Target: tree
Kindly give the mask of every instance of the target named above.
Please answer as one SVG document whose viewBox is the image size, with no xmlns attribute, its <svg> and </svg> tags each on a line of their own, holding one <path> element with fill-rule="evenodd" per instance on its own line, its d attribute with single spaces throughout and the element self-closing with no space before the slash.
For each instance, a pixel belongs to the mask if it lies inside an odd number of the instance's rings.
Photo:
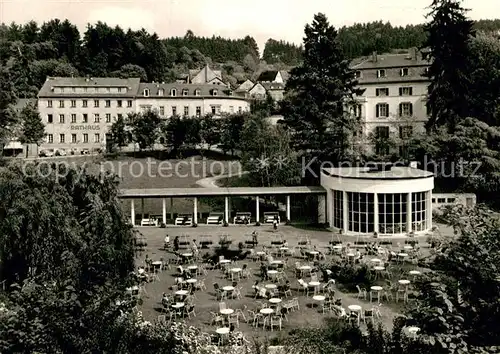
<svg viewBox="0 0 500 354">
<path fill-rule="evenodd" d="M 465 17 L 466 10 L 460 6 L 460 0 L 433 0 L 430 13 L 431 21 L 424 26 L 427 33 L 427 39 L 424 46 L 430 49 L 430 57 L 431 63 L 428 74 L 431 81 L 428 93 L 428 105 L 430 112 L 430 117 L 427 123 L 428 130 L 438 126 L 445 125 L 452 131 L 461 119 L 469 116 L 468 100 L 469 96 L 468 90 L 470 77 L 468 63 L 470 56 L 470 49 L 469 45 L 471 37 L 475 35 L 473 28 L 473 22 Z"/>
<path fill-rule="evenodd" d="M 222 126 L 222 131 L 220 144 L 220 148 L 225 152 L 230 151 L 234 155 L 235 150 L 240 146 L 240 142 L 242 131 L 245 120 L 248 116 L 248 114 L 244 113 L 242 114 L 236 114 L 225 117 Z"/>
<path fill-rule="evenodd" d="M 38 111 L 34 104 L 28 104 L 20 111 L 21 130 L 20 134 L 19 139 L 22 144 L 26 144 L 26 157 L 28 157 L 29 150 L 29 144 L 36 144 L 37 148 L 43 141 L 45 137 L 45 127 Z"/>
<path fill-rule="evenodd" d="M 182 148 L 187 134 L 186 126 L 182 120 L 179 116 L 176 115 L 169 118 L 166 124 L 162 124 L 160 128 L 161 129 L 161 133 L 164 137 L 165 145 L 169 148 L 177 155 Z"/>
<path fill-rule="evenodd" d="M 140 150 L 152 149 L 159 136 L 161 123 L 161 119 L 157 111 L 147 110 L 142 113 L 130 113 L 128 116 L 128 120 L 130 124 L 133 137 L 135 143 L 139 145 Z"/>
<path fill-rule="evenodd" d="M 0 144 L 3 152 L 3 148 L 13 136 L 13 130 L 17 125 L 18 121 L 17 116 L 14 112 L 12 105 L 16 102 L 17 98 L 14 94 L 14 90 L 12 80 L 12 76 L 5 66 L 0 66 Z"/>
<path fill-rule="evenodd" d="M 122 66 L 117 74 L 117 76 L 121 77 L 122 78 L 140 78 L 141 82 L 147 82 L 148 80 L 146 71 L 141 67 L 137 65 L 133 64 L 127 64 L 123 66 Z"/>
<path fill-rule="evenodd" d="M 200 136 L 202 144 L 206 144 L 208 146 L 208 150 L 211 150 L 212 147 L 218 145 L 220 142 L 221 127 L 221 123 L 222 123 L 220 119 L 215 119 L 212 114 L 207 114 L 201 119 L 200 124 Z"/>
<path fill-rule="evenodd" d="M 359 121 L 352 112 L 352 108 L 355 103 L 354 95 L 363 93 L 356 88 L 357 82 L 341 49 L 335 28 L 329 24 L 325 15 L 320 13 L 314 16 L 314 22 L 305 26 L 304 50 L 303 63 L 292 70 L 286 88 L 286 96 L 282 103 L 282 112 L 286 125 L 293 130 L 293 145 L 296 150 L 323 161 L 339 162 L 349 158 L 350 152 L 350 140 L 354 132 L 359 130 Z"/>
<path fill-rule="evenodd" d="M 128 140 L 127 125 L 123 116 L 119 116 L 113 123 L 111 126 L 110 130 L 113 140 L 114 144 L 120 148 L 127 146 Z"/>
<path fill-rule="evenodd" d="M 288 131 L 279 125 L 273 126 L 260 116 L 253 115 L 246 118 L 242 129 L 240 145 L 242 164 L 245 170 L 249 172 L 250 183 L 257 186 L 263 186 L 267 187 L 289 185 L 296 185 L 300 180 L 300 167 L 298 163 L 297 155 L 290 147 L 290 137 Z"/>
</svg>

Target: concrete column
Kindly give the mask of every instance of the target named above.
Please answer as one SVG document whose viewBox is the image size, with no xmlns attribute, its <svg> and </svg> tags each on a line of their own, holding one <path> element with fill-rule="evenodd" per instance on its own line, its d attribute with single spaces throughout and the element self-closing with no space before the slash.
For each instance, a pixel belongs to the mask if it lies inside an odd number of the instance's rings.
<svg viewBox="0 0 500 354">
<path fill-rule="evenodd" d="M 225 222 L 229 223 L 229 197 L 226 196 L 225 199 L 225 205 L 224 212 L 225 218 Z"/>
<path fill-rule="evenodd" d="M 167 222 L 167 218 L 166 214 L 167 216 L 166 209 L 166 198 L 162 198 L 162 219 L 164 224 L 168 223 Z"/>
<path fill-rule="evenodd" d="M 287 195 L 286 198 L 286 215 L 287 221 L 291 221 L 291 204 L 290 195 Z"/>
<path fill-rule="evenodd" d="M 348 216 L 349 218 L 348 201 L 348 195 L 346 191 L 343 191 L 343 225 L 344 233 L 347 233 L 348 231 L 349 221 Z"/>
<path fill-rule="evenodd" d="M 410 192 L 411 193 L 407 193 L 407 211 L 406 209 L 407 217 L 407 233 L 410 233 L 412 230 L 412 193 Z"/>
<path fill-rule="evenodd" d="M 198 203 L 197 197 L 194 197 L 193 200 L 193 209 L 194 223 L 197 224 L 198 224 L 198 208 L 197 201 Z"/>
<path fill-rule="evenodd" d="M 143 218 L 144 220 L 145 214 L 145 203 L 144 198 L 141 198 L 141 219 L 142 217 L 141 222 L 142 220 Z"/>
<path fill-rule="evenodd" d="M 171 197 L 170 200 L 170 219 L 174 220 L 174 205 L 173 207 L 174 198 Z"/>
<path fill-rule="evenodd" d="M 326 209 L 327 207 L 325 221 L 329 221 L 330 227 L 334 227 L 334 214 L 333 195 L 333 190 L 329 189 L 327 189 L 326 200 Z"/>
<path fill-rule="evenodd" d="M 378 194 L 376 193 L 374 193 L 374 232 L 380 233 L 379 232 L 379 211 L 378 198 Z"/>
<path fill-rule="evenodd" d="M 326 197 L 325 195 L 318 195 L 318 223 L 326 223 L 328 219 L 328 213 L 326 209 L 327 208 Z M 330 222 L 330 226 L 332 226 L 331 221 Z"/>
<path fill-rule="evenodd" d="M 427 196 L 428 196 L 426 205 L 427 211 L 427 228 L 428 230 L 432 230 L 433 225 L 432 216 L 433 216 L 432 209 L 432 190 L 427 192 Z"/>
<path fill-rule="evenodd" d="M 259 196 L 256 196 L 256 222 L 260 222 L 260 200 Z"/>
<path fill-rule="evenodd" d="M 131 214 L 131 222 L 134 227 L 135 225 L 135 208 L 134 199 L 132 199 L 130 200 Z"/>
</svg>

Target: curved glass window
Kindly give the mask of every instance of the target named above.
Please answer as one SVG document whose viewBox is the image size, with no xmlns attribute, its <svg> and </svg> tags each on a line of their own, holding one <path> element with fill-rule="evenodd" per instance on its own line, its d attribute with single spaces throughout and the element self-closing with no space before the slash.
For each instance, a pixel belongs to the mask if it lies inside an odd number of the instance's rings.
<svg viewBox="0 0 500 354">
<path fill-rule="evenodd" d="M 414 232 L 425 231 L 428 227 L 428 215 L 427 211 L 429 207 L 428 198 L 429 200 L 429 192 L 417 192 L 412 194 L 412 229 Z"/>
<path fill-rule="evenodd" d="M 383 234 L 392 234 L 403 233 L 407 231 L 407 194 L 397 193 L 399 194 L 378 194 L 379 233 Z"/>
<path fill-rule="evenodd" d="M 333 227 L 340 229 L 343 229 L 343 191 L 341 191 L 333 190 Z"/>
<path fill-rule="evenodd" d="M 359 233 L 367 233 L 374 232 L 374 194 L 370 193 L 365 193 L 347 192 L 348 200 L 348 211 L 349 231 Z"/>
</svg>

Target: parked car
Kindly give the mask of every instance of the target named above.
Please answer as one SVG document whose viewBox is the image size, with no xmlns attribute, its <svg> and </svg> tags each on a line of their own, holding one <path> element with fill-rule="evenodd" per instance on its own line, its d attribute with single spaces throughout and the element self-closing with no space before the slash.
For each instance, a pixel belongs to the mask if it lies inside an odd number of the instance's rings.
<svg viewBox="0 0 500 354">
<path fill-rule="evenodd" d="M 56 149 L 55 154 L 55 156 L 66 156 L 67 154 L 66 150 L 62 149 Z"/>
<path fill-rule="evenodd" d="M 71 154 L 69 155 L 74 155 L 78 154 L 79 150 L 76 148 L 71 148 L 69 152 Z"/>
<path fill-rule="evenodd" d="M 90 153 L 88 149 L 82 149 L 81 152 L 82 155 L 88 155 Z"/>
<path fill-rule="evenodd" d="M 48 150 L 42 150 L 39 152 L 39 156 L 42 157 L 53 157 L 54 155 L 54 151 L 50 149 L 46 149 Z"/>
</svg>

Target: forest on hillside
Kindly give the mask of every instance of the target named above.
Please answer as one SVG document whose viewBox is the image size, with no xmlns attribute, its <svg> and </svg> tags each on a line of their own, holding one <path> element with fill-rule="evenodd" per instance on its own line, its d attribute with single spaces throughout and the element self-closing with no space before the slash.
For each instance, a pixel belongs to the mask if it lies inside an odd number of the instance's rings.
<svg viewBox="0 0 500 354">
<path fill-rule="evenodd" d="M 197 69 L 207 64 L 222 71 L 223 79 L 234 85 L 249 78 L 254 79 L 264 70 L 286 70 L 301 63 L 302 47 L 282 40 L 269 39 L 262 51 L 262 58 L 259 58 L 259 49 L 254 38 L 249 35 L 241 39 L 231 39 L 214 36 L 210 37 L 197 36 L 189 29 L 184 37 L 173 37 L 162 39 L 155 33 L 149 33 L 145 30 L 134 31 L 110 26 L 104 23 L 89 24 L 83 34 L 71 21 L 54 19 L 41 24 L 32 21 L 25 24 L 0 24 L 0 65 L 9 70 L 16 96 L 22 98 L 34 97 L 47 76 L 75 76 L 80 75 L 126 77 L 139 77 L 144 81 L 172 82 L 190 69 Z M 411 25 L 400 27 L 379 21 L 338 28 L 338 38 L 345 52 L 349 58 L 367 55 L 374 51 L 385 52 L 421 46 L 425 38 L 425 33 L 422 25 Z M 500 20 L 482 20 L 475 23 L 476 31 L 500 32 Z"/>
</svg>

